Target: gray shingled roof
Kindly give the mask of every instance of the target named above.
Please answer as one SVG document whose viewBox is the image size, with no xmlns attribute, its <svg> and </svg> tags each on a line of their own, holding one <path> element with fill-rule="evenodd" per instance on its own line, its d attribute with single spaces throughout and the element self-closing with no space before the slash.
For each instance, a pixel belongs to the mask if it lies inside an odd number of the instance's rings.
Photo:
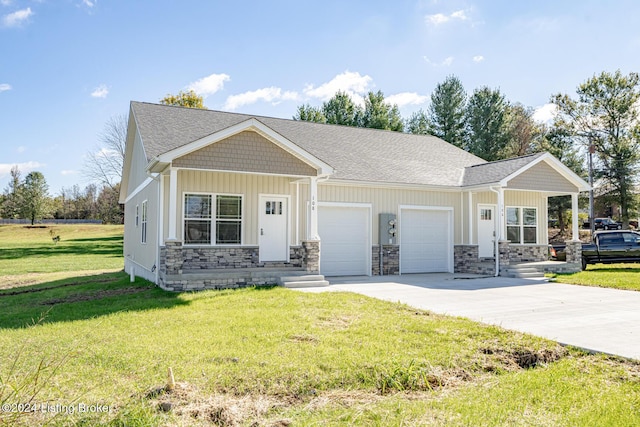
<svg viewBox="0 0 640 427">
<path fill-rule="evenodd" d="M 331 179 L 443 186 L 456 186 L 480 183 L 500 181 L 492 178 L 511 170 L 519 161 L 489 163 L 436 137 L 395 132 L 315 123 L 209 110 L 202 110 L 146 103 L 132 102 L 131 106 L 144 146 L 148 162 L 159 155 L 252 118 L 261 122 L 290 141 L 333 167 L 336 172 Z"/>
<path fill-rule="evenodd" d="M 474 165 L 465 168 L 464 178 L 462 184 L 464 186 L 472 186 L 486 184 L 495 183 L 510 175 L 546 153 L 537 153 L 533 154 L 509 159 Z"/>
</svg>

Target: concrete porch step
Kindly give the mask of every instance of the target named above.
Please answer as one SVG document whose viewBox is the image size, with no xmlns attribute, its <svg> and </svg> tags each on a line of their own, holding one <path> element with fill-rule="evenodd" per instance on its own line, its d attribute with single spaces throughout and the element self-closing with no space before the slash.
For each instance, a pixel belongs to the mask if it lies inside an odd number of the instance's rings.
<svg viewBox="0 0 640 427">
<path fill-rule="evenodd" d="M 505 271 L 504 276 L 514 278 L 544 278 L 544 272 L 539 271 L 536 267 L 524 265 L 514 265 L 508 267 Z"/>
<path fill-rule="evenodd" d="M 326 278 L 322 275 L 296 275 L 292 276 L 282 276 L 280 279 L 280 284 L 287 288 L 295 288 L 318 287 L 329 286 L 329 282 L 324 279 Z"/>
</svg>

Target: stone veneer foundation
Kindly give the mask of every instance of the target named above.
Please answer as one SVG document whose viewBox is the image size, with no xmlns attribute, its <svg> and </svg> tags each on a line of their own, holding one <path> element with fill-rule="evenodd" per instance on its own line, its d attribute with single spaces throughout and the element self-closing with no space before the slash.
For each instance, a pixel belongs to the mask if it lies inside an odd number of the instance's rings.
<svg viewBox="0 0 640 427">
<path fill-rule="evenodd" d="M 383 250 L 382 257 L 383 262 L 382 267 L 382 275 L 399 275 L 399 245 L 382 245 Z M 380 275 L 380 245 L 372 245 L 372 275 L 376 276 Z"/>
<path fill-rule="evenodd" d="M 495 259 L 480 259 L 478 255 L 479 251 L 478 245 L 454 245 L 454 272 L 459 273 L 464 273 L 484 275 L 489 275 L 491 276 L 495 274 Z"/>
<path fill-rule="evenodd" d="M 319 273 L 319 254 L 320 246 L 318 241 L 304 241 L 301 246 L 290 246 L 289 262 L 259 262 L 259 247 L 227 247 L 183 246 L 181 241 L 166 241 L 165 246 L 160 249 L 159 285 L 162 289 L 177 291 L 209 289 L 218 289 L 235 288 L 278 283 L 283 272 L 291 270 L 293 274 L 297 272 Z"/>
<path fill-rule="evenodd" d="M 304 241 L 301 246 L 290 246 L 290 262 L 259 262 L 259 247 L 184 247 L 180 241 L 167 241 L 161 249 L 160 258 L 159 285 L 164 289 L 178 291 L 208 289 L 225 289 L 278 283 L 283 271 L 290 270 L 294 273 L 318 274 L 321 242 L 317 241 Z M 495 259 L 479 259 L 478 254 L 478 245 L 454 245 L 454 272 L 459 273 L 467 273 L 483 275 L 495 275 Z M 510 264 L 544 261 L 548 260 L 548 245 L 513 245 L 508 241 L 499 241 L 500 270 L 507 269 Z M 572 272 L 580 270 L 581 252 L 581 243 L 569 241 L 566 248 L 567 258 L 566 265 L 544 266 L 545 270 L 557 272 Z M 382 275 L 399 275 L 399 245 L 383 245 L 382 258 Z M 380 245 L 372 245 L 372 275 L 380 275 Z"/>
</svg>

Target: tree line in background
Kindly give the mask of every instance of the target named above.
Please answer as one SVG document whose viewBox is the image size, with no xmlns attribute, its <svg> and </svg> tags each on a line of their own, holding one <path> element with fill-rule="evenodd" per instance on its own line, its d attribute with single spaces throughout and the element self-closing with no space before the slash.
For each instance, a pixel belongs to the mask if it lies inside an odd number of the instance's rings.
<svg viewBox="0 0 640 427">
<path fill-rule="evenodd" d="M 427 110 L 419 110 L 406 119 L 402 117 L 397 106 L 387 103 L 382 91 L 370 91 L 364 98 L 363 106 L 357 103 L 345 92 L 338 91 L 332 98 L 317 107 L 306 104 L 298 106 L 293 120 L 371 128 L 436 136 L 488 161 L 500 160 L 545 151 L 549 152 L 580 176 L 587 178 L 586 153 L 590 146 L 595 154 L 594 179 L 598 181 L 603 203 L 616 203 L 620 208 L 620 219 L 627 225 L 631 212 L 638 208 L 637 196 L 640 159 L 640 79 L 637 73 L 622 74 L 619 70 L 613 73 L 604 72 L 589 79 L 577 88 L 577 100 L 566 94 L 553 94 L 549 100 L 558 108 L 551 124 L 537 123 L 533 118 L 533 109 L 510 101 L 498 90 L 484 86 L 476 89 L 469 95 L 459 79 L 452 75 L 437 85 L 431 95 Z M 0 197 L 0 218 L 22 217 L 34 220 L 44 217 L 64 219 L 100 219 L 106 223 L 122 223 L 123 209 L 118 203 L 119 188 L 124 160 L 128 118 L 122 114 L 107 121 L 96 150 L 88 153 L 83 174 L 92 183 L 81 190 L 78 185 L 62 190 L 58 196 L 50 197 L 44 176 L 39 172 L 31 172 L 22 181 L 19 169 L 11 169 L 11 182 Z M 169 94 L 159 101 L 163 104 L 205 109 L 203 98 L 192 91 Z M 565 213 L 570 207 L 570 197 L 551 197 L 548 209 L 556 215 L 562 229 L 566 226 Z"/>
<path fill-rule="evenodd" d="M 120 224 L 124 222 L 124 213 L 123 206 L 119 204 L 119 195 L 125 152 L 128 123 L 127 116 L 123 114 L 111 117 L 106 123 L 102 132 L 99 136 L 99 144 L 87 153 L 82 172 L 84 178 L 93 183 L 86 185 L 83 189 L 77 184 L 69 188 L 62 188 L 56 196 L 50 196 L 44 175 L 40 172 L 31 172 L 22 179 L 22 173 L 15 165 L 10 172 L 10 182 L 0 196 L 0 219 L 29 219 L 32 225 L 38 220 L 49 219 L 99 220 L 105 223 Z M 193 91 L 181 92 L 176 95 L 167 95 L 160 102 L 167 105 L 175 105 L 193 108 L 204 108 L 203 99 Z"/>
<path fill-rule="evenodd" d="M 48 185 L 43 174 L 37 171 L 31 172 L 22 179 L 20 169 L 14 166 L 10 173 L 11 177 L 8 185 L 0 196 L 0 218 L 7 219 L 28 219 L 32 224 L 41 219 L 65 219 L 100 220 L 104 223 L 113 223 L 118 224 L 123 222 L 123 213 L 122 206 L 118 204 L 119 192 L 119 184 L 99 187 L 95 184 L 89 184 L 82 190 L 77 184 L 69 188 L 62 188 L 59 195 L 53 197 L 48 194 Z"/>
<path fill-rule="evenodd" d="M 640 93 L 638 73 L 623 74 L 617 71 L 613 73 L 604 72 L 589 79 L 577 88 L 577 100 L 565 94 L 553 94 L 549 100 L 558 108 L 552 123 L 537 123 L 533 118 L 534 109 L 507 100 L 500 90 L 484 86 L 476 89 L 469 95 L 457 76 L 450 76 L 436 86 L 430 97 L 431 101 L 427 110 L 420 110 L 404 120 L 401 116 L 397 106 L 386 103 L 382 91 L 368 93 L 362 106 L 355 103 L 347 93 L 340 92 L 317 108 L 308 104 L 298 106 L 294 119 L 307 121 L 434 135 L 488 161 L 500 160 L 545 151 L 549 152 L 580 176 L 587 178 L 586 154 L 589 146 L 595 151 L 594 178 L 600 194 L 600 203 L 620 206 L 620 219 L 627 225 L 632 211 L 638 208 L 638 179 L 640 158 L 640 125 L 639 121 Z M 566 226 L 565 213 L 570 207 L 570 197 L 551 197 L 548 206 L 558 219 L 562 230 Z"/>
</svg>

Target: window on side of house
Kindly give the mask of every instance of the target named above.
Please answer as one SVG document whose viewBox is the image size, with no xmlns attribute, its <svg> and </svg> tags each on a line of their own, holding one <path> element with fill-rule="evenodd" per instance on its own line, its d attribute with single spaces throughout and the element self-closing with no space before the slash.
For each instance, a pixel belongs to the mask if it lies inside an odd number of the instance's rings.
<svg viewBox="0 0 640 427">
<path fill-rule="evenodd" d="M 185 194 L 184 207 L 184 244 L 214 244 L 218 245 L 241 244 L 242 228 L 242 196 L 203 194 Z"/>
<path fill-rule="evenodd" d="M 142 202 L 141 228 L 141 243 L 147 243 L 147 202 L 146 200 Z"/>
<path fill-rule="evenodd" d="M 537 244 L 537 208 L 519 207 L 506 207 L 507 216 L 507 240 L 511 241 L 511 243 L 520 244 Z"/>
<path fill-rule="evenodd" d="M 136 205 L 135 210 L 135 227 L 137 228 L 139 225 L 139 205 Z"/>
</svg>

